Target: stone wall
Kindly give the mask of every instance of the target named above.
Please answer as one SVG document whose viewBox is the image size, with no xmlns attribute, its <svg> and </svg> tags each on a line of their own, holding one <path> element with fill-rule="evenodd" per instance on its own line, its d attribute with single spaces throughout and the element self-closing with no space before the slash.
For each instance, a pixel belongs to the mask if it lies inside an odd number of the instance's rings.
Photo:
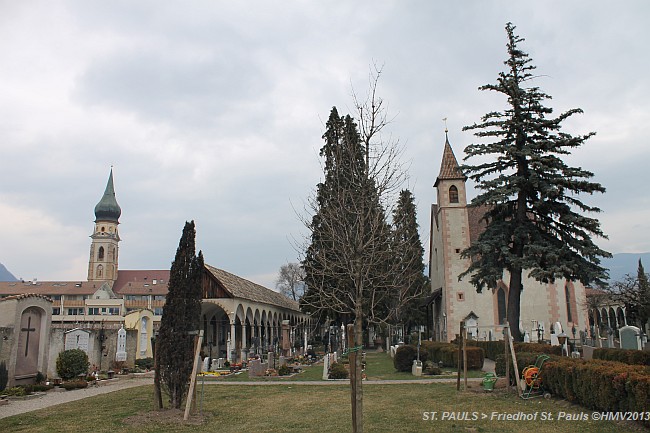
<svg viewBox="0 0 650 433">
<path fill-rule="evenodd" d="M 90 332 L 89 337 L 87 355 L 88 353 L 91 371 L 95 368 L 100 371 L 107 371 L 113 368 L 117 347 L 117 333 L 119 329 L 117 326 L 105 327 L 101 327 L 94 324 L 80 324 L 76 326 L 71 325 L 53 324 L 51 329 L 49 359 L 47 373 L 49 377 L 58 377 L 56 370 L 56 361 L 60 352 L 64 350 L 66 332 L 75 329 L 84 329 Z M 138 334 L 136 330 L 127 330 L 126 346 L 127 356 L 126 367 L 133 368 L 135 364 Z M 102 335 L 104 343 L 100 343 Z"/>
</svg>

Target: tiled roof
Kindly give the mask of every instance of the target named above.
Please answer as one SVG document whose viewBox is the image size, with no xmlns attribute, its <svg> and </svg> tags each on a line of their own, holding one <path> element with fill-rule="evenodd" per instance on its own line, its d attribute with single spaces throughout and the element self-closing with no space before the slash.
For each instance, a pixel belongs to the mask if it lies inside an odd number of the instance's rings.
<svg viewBox="0 0 650 433">
<path fill-rule="evenodd" d="M 246 299 L 251 301 L 273 305 L 297 311 L 299 311 L 299 304 L 296 302 L 279 293 L 257 284 L 220 269 L 205 264 L 206 269 L 222 284 L 225 289 L 235 297 Z"/>
<path fill-rule="evenodd" d="M 462 172 L 456 158 L 450 145 L 448 139 L 446 139 L 443 154 L 440 171 L 435 183 L 434 186 L 438 185 L 439 181 L 444 180 L 453 180 L 457 179 L 466 180 L 467 178 Z"/>
<path fill-rule="evenodd" d="M 168 292 L 169 270 L 118 270 L 118 277 L 113 286 L 113 291 L 119 295 L 164 295 Z"/>
<path fill-rule="evenodd" d="M 486 205 L 478 206 L 471 206 L 471 205 L 467 207 L 468 216 L 468 220 L 470 239 L 470 243 L 474 244 L 480 234 L 485 230 L 486 226 L 485 220 L 481 220 L 490 207 Z"/>
<path fill-rule="evenodd" d="M 53 295 L 91 295 L 101 287 L 102 282 L 72 281 L 59 281 L 51 282 L 53 281 L 33 282 L 29 281 L 23 282 L 19 281 L 17 282 L 0 282 L 0 295 L 16 295 L 30 293 L 50 296 Z"/>
</svg>

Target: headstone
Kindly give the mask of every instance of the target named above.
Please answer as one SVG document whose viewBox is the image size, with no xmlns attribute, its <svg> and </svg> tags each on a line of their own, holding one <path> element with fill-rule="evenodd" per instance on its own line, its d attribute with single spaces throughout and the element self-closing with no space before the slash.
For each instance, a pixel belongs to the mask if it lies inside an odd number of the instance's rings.
<svg viewBox="0 0 650 433">
<path fill-rule="evenodd" d="M 260 359 L 254 359 L 249 362 L 248 369 L 248 373 L 250 377 L 257 377 L 264 376 L 265 372 L 267 368 L 266 364 L 262 363 Z"/>
<path fill-rule="evenodd" d="M 324 358 L 323 359 L 323 373 L 322 378 L 323 380 L 327 380 L 328 378 L 328 373 L 330 365 L 330 354 L 326 354 Z"/>
<path fill-rule="evenodd" d="M 201 367 L 201 371 L 204 372 L 209 371 L 210 369 L 210 359 L 209 357 L 205 357 L 202 363 Z"/>
<path fill-rule="evenodd" d="M 554 331 L 556 334 L 560 334 L 563 332 L 563 328 L 560 322 L 555 322 L 554 327 Z"/>
<path fill-rule="evenodd" d="M 530 343 L 530 336 L 528 332 L 526 331 L 524 335 L 524 343 Z"/>
<path fill-rule="evenodd" d="M 283 355 L 288 356 L 291 348 L 290 339 L 290 324 L 289 320 L 283 320 L 281 328 L 282 336 L 282 349 Z"/>
<path fill-rule="evenodd" d="M 582 349 L 583 351 L 583 356 L 585 360 L 589 360 L 593 359 L 593 355 L 595 348 L 590 346 L 583 345 Z"/>
<path fill-rule="evenodd" d="M 274 368 L 275 362 L 274 356 L 274 352 L 268 352 L 267 359 L 267 361 L 269 368 Z"/>
<path fill-rule="evenodd" d="M 210 371 L 214 371 L 223 368 L 222 362 L 220 366 L 219 360 L 222 358 L 217 359 L 215 358 L 216 359 L 211 359 L 210 367 Z"/>
<path fill-rule="evenodd" d="M 553 346 L 559 346 L 560 344 L 557 335 L 558 334 L 552 333 L 550 339 L 550 344 Z"/>
<path fill-rule="evenodd" d="M 90 332 L 82 329 L 77 328 L 67 332 L 65 335 L 64 350 L 80 349 L 87 353 L 88 353 L 89 349 L 89 336 Z"/>
<path fill-rule="evenodd" d="M 115 358 L 118 362 L 122 361 L 122 362 L 127 360 L 126 343 L 126 339 L 127 333 L 125 329 L 121 327 L 117 334 L 117 343 L 116 358 Z"/>
<path fill-rule="evenodd" d="M 281 355 L 280 355 L 278 363 L 278 366 L 286 365 L 286 361 L 285 356 Z"/>
<path fill-rule="evenodd" d="M 621 349 L 641 350 L 642 347 L 641 342 L 640 328 L 633 326 L 625 326 L 620 328 L 619 332 Z"/>
</svg>

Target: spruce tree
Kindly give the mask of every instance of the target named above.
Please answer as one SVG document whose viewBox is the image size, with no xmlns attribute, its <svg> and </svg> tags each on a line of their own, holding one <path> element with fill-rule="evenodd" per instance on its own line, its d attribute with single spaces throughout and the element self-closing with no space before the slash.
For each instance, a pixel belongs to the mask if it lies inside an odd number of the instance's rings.
<svg viewBox="0 0 650 433">
<path fill-rule="evenodd" d="M 606 188 L 590 180 L 594 174 L 579 167 L 568 167 L 563 158 L 593 135 L 573 136 L 561 131 L 562 122 L 574 114 L 582 113 L 582 109 L 573 109 L 552 118 L 552 109 L 542 104 L 551 97 L 529 83 L 534 79 L 532 61 L 517 45 L 525 40 L 514 34 L 515 27 L 509 22 L 506 28 L 508 40 L 506 70 L 500 73 L 496 84 L 483 85 L 480 90 L 494 91 L 507 97 L 507 108 L 503 111 L 493 111 L 483 116 L 481 122 L 463 128 L 472 131 L 482 142 L 467 146 L 465 160 L 476 156 L 482 161 L 476 165 L 467 165 L 462 168 L 476 184 L 481 193 L 472 201 L 472 205 L 485 205 L 488 209 L 484 217 L 487 226 L 476 242 L 462 253 L 463 257 L 473 259 L 467 271 L 460 276 L 470 275 L 471 282 L 479 292 L 485 287 L 494 288 L 506 269 L 510 276 L 507 310 L 507 317 L 515 338 L 520 340 L 519 323 L 523 273 L 543 283 L 552 282 L 557 278 L 580 281 L 585 284 L 602 283 L 608 274 L 600 265 L 600 257 L 610 257 L 609 253 L 599 248 L 592 240 L 592 236 L 606 237 L 601 230 L 599 220 L 584 216 L 584 212 L 600 212 L 598 208 L 587 205 L 578 198 L 579 193 L 604 193 Z"/>
<path fill-rule="evenodd" d="M 397 296 L 406 302 L 397 302 L 401 305 L 395 322 L 405 324 L 409 330 L 415 326 L 424 324 L 426 319 L 423 307 L 424 296 L 430 283 L 428 277 L 424 275 L 425 267 L 423 262 L 424 250 L 420 239 L 416 217 L 416 208 L 413 195 L 409 190 L 401 190 L 393 216 L 393 246 L 397 269 L 395 274 L 397 291 Z"/>
<path fill-rule="evenodd" d="M 170 398 L 171 408 L 180 408 L 188 389 L 194 358 L 194 331 L 199 330 L 200 322 L 202 291 L 201 287 L 202 271 L 204 262 L 202 252 L 195 256 L 195 229 L 194 220 L 185 224 L 174 261 L 171 266 L 168 288 L 168 292 L 163 310 L 158 338 L 158 349 L 156 353 L 161 380 Z"/>
</svg>

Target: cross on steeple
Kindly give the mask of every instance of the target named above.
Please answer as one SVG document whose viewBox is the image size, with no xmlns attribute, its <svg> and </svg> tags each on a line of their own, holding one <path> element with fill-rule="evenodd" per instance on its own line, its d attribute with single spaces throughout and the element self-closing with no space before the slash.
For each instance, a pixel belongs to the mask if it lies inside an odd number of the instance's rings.
<svg viewBox="0 0 650 433">
<path fill-rule="evenodd" d="M 27 328 L 21 328 L 21 331 L 26 332 L 27 332 L 25 347 L 25 356 L 26 358 L 28 354 L 29 342 L 30 332 L 32 332 L 36 331 L 36 329 L 31 327 L 31 315 L 30 317 L 29 315 L 28 320 Z"/>
</svg>

